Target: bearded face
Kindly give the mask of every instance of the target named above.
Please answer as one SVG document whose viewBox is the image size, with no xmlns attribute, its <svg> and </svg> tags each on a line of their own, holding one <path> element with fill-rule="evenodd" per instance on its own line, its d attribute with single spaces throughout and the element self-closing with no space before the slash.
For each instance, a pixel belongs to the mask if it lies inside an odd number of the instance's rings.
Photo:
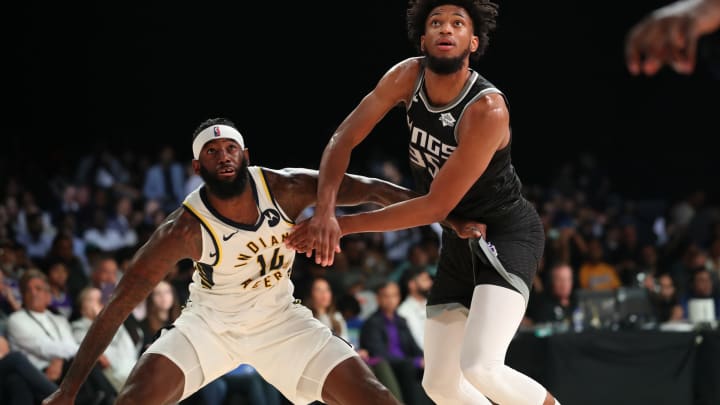
<svg viewBox="0 0 720 405">
<path fill-rule="evenodd" d="M 247 186 L 249 177 L 248 165 L 248 160 L 243 157 L 239 167 L 235 176 L 230 178 L 222 178 L 215 173 L 209 170 L 201 164 L 199 174 L 205 183 L 206 187 L 215 195 L 221 199 L 227 199 L 241 195 Z"/>
<path fill-rule="evenodd" d="M 439 75 L 449 75 L 458 72 L 463 66 L 465 59 L 469 56 L 470 50 L 468 47 L 461 55 L 454 57 L 437 57 L 430 54 L 426 51 L 423 53 L 426 58 L 428 69 L 433 72 Z"/>
</svg>

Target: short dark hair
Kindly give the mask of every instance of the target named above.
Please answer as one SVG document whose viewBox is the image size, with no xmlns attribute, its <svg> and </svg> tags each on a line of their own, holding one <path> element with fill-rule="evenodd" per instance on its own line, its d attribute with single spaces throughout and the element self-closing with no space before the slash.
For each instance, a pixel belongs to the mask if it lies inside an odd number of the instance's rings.
<svg viewBox="0 0 720 405">
<path fill-rule="evenodd" d="M 425 23 L 430 12 L 436 7 L 447 4 L 455 5 L 463 8 L 467 11 L 472 21 L 474 33 L 479 39 L 478 48 L 470 55 L 471 59 L 476 60 L 484 53 L 489 43 L 489 32 L 496 28 L 496 18 L 498 14 L 498 5 L 488 0 L 410 0 L 407 12 L 407 19 L 408 37 L 420 53 L 420 38 L 425 32 Z"/>
<path fill-rule="evenodd" d="M 194 131 L 192 135 L 193 142 L 200 132 L 206 128 L 215 125 L 224 125 L 232 127 L 237 129 L 233 121 L 227 118 L 221 117 L 211 118 L 204 121 L 200 124 L 198 126 Z"/>
<path fill-rule="evenodd" d="M 36 279 L 40 279 L 49 287 L 48 279 L 46 274 L 39 269 L 35 268 L 30 268 L 23 273 L 19 281 L 19 286 L 21 294 L 24 295 L 28 290 L 28 285 L 31 280 Z"/>
</svg>

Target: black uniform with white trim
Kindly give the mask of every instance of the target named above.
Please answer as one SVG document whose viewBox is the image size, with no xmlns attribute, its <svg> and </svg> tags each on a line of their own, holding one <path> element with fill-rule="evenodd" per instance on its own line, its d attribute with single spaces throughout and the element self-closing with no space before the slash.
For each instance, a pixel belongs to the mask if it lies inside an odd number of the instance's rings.
<svg viewBox="0 0 720 405">
<path fill-rule="evenodd" d="M 438 274 L 432 289 L 428 306 L 461 304 L 469 309 L 474 286 L 480 284 L 493 284 L 515 289 L 528 299 L 533 277 L 544 249 L 544 231 L 538 214 L 532 204 L 523 197 L 521 182 L 511 162 L 511 148 L 509 144 L 494 154 L 487 168 L 453 210 L 453 214 L 487 224 L 487 237 L 491 244 L 482 239 L 469 241 L 460 238 L 450 229 L 444 228 Z M 424 91 L 424 76 L 421 70 L 410 106 L 406 106 L 407 120 L 410 133 L 409 154 L 412 173 L 419 192 L 426 193 L 437 172 L 457 147 L 457 128 L 468 106 L 485 95 L 495 93 L 505 95 L 481 75 L 473 70 L 463 89 L 456 99 L 446 105 L 438 106 L 432 104 Z"/>
</svg>

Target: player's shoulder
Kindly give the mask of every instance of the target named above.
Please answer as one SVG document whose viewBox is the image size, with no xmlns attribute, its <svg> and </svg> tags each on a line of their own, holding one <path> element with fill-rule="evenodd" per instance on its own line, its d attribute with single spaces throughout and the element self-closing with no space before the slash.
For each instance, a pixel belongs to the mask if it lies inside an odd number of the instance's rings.
<svg viewBox="0 0 720 405">
<path fill-rule="evenodd" d="M 287 191 L 295 191 L 299 188 L 303 188 L 308 186 L 317 184 L 318 170 L 299 167 L 288 167 L 277 169 L 259 166 L 267 183 L 271 190 L 280 192 Z"/>
<path fill-rule="evenodd" d="M 199 231 L 198 225 L 200 224 L 200 220 L 197 215 L 190 206 L 182 205 L 166 217 L 157 227 L 154 233 L 154 237 L 165 238 L 175 238 L 183 236 L 192 236 Z"/>
<path fill-rule="evenodd" d="M 400 61 L 395 64 L 388 70 L 387 75 L 392 75 L 398 77 L 405 77 L 410 78 L 413 80 L 418 76 L 421 71 L 423 64 L 424 57 L 409 57 Z"/>
<path fill-rule="evenodd" d="M 278 169 L 262 166 L 258 166 L 262 172 L 267 181 L 288 182 L 311 177 L 317 178 L 318 170 L 300 167 L 286 167 Z"/>
</svg>

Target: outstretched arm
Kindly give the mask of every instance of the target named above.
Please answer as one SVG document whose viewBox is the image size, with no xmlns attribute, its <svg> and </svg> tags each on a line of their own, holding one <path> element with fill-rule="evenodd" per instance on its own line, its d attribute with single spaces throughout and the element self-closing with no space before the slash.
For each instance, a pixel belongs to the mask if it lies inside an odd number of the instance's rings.
<svg viewBox="0 0 720 405">
<path fill-rule="evenodd" d="M 181 258 L 198 256 L 200 249 L 197 222 L 188 214 L 184 212 L 184 208 L 180 208 L 174 212 L 159 226 L 146 243 L 136 253 L 128 269 L 119 282 L 113 295 L 107 304 L 98 315 L 86 334 L 72 363 L 58 390 L 42 403 L 47 404 L 59 404 L 72 403 L 79 390 L 98 358 L 104 351 L 120 326 L 127 318 L 131 312 L 171 270 Z"/>
<path fill-rule="evenodd" d="M 419 63 L 414 59 L 408 59 L 392 67 L 380 80 L 374 89 L 364 97 L 356 107 L 339 126 L 324 149 L 321 160 L 315 215 L 310 220 L 309 225 L 313 233 L 317 235 L 316 252 L 320 253 L 317 257 L 322 259 L 322 265 L 332 265 L 334 253 L 339 241 L 340 232 L 335 215 L 339 188 L 350 161 L 351 153 L 354 147 L 364 140 L 374 127 L 391 109 L 410 98 L 419 70 Z"/>
<path fill-rule="evenodd" d="M 714 32 L 720 27 L 720 0 L 679 0 L 655 10 L 649 14 L 631 28 L 625 41 L 626 61 L 628 70 L 635 75 L 643 73 L 647 75 L 655 75 L 663 65 L 670 65 L 678 72 L 684 74 L 691 74 L 695 67 L 697 43 L 701 36 Z"/>
<path fill-rule="evenodd" d="M 339 206 L 356 206 L 361 204 L 370 203 L 383 207 L 421 196 L 412 190 L 385 180 L 353 174 L 344 173 L 335 202 Z M 277 184 L 278 176 L 285 177 L 284 185 L 292 185 L 278 196 L 279 201 L 288 215 L 295 219 L 305 208 L 315 204 L 318 172 L 310 169 L 286 169 L 278 172 L 271 171 L 267 180 Z M 311 229 L 307 220 L 294 227 L 290 234 L 284 241 L 287 246 L 300 252 L 304 252 L 309 256 L 312 252 L 317 236 Z M 440 221 L 445 225 L 454 229 L 460 237 L 479 237 L 485 230 L 485 225 L 474 221 L 468 221 L 451 216 Z"/>
</svg>

